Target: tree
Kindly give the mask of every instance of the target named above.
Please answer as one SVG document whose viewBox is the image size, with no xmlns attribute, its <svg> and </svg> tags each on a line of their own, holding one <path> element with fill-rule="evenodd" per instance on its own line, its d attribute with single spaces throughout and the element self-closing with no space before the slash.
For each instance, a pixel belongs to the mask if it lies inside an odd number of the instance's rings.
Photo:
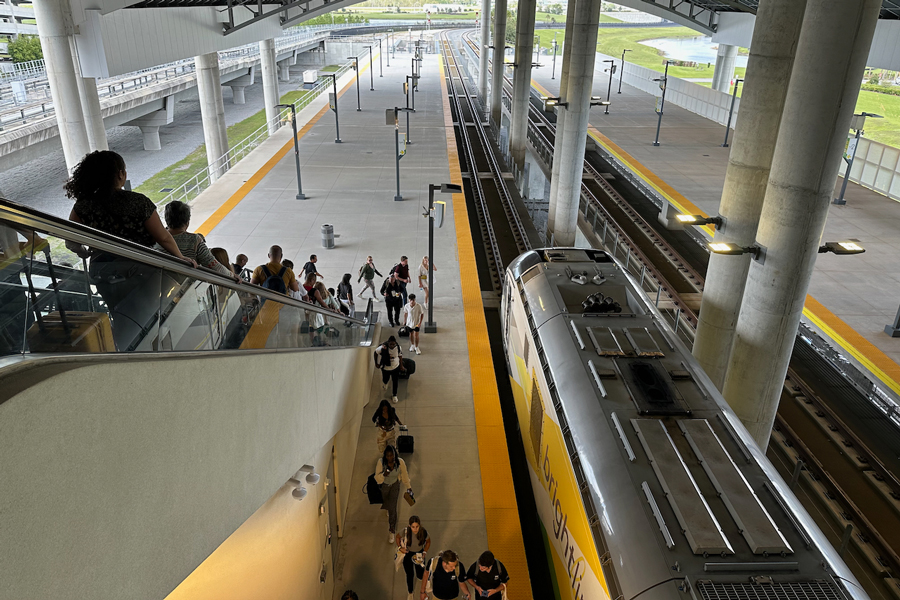
<svg viewBox="0 0 900 600">
<path fill-rule="evenodd" d="M 868 83 L 874 85 L 878 85 L 880 81 L 878 76 L 875 72 L 873 74 L 869 80 Z"/>
<path fill-rule="evenodd" d="M 43 58 L 42 50 L 39 37 L 30 35 L 20 35 L 17 39 L 8 43 L 8 53 L 14 63 L 20 63 L 35 60 L 39 60 Z"/>
</svg>

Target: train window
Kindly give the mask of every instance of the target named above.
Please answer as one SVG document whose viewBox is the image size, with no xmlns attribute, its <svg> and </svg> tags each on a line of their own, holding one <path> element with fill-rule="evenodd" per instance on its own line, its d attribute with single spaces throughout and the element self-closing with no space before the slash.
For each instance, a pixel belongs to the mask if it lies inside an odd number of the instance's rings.
<svg viewBox="0 0 900 600">
<path fill-rule="evenodd" d="M 542 446 L 542 428 L 544 411 L 539 386 L 536 379 L 532 379 L 530 434 L 532 444 L 535 454 L 535 458 L 538 462 L 541 456 Z"/>
</svg>

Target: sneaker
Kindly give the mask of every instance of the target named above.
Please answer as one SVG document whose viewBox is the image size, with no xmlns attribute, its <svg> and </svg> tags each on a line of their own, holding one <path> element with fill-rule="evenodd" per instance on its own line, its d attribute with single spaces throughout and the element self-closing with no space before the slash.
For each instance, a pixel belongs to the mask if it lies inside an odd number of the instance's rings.
<svg viewBox="0 0 900 600">
<path fill-rule="evenodd" d="M 411 345 L 409 349 L 410 353 L 411 352 L 415 351 L 415 345 Z"/>
<path fill-rule="evenodd" d="M 383 383 L 382 389 L 385 390 L 387 389 L 388 385 L 388 383 Z"/>
<path fill-rule="evenodd" d="M 414 349 L 415 353 L 420 356 L 421 352 L 418 346 L 417 345 Z"/>
<path fill-rule="evenodd" d="M 361 299 L 363 298 L 363 294 L 361 291 L 358 295 L 357 293 L 357 297 Z"/>
<path fill-rule="evenodd" d="M 391 543 L 395 543 L 395 533 L 393 532 L 389 532 L 389 537 L 388 542 Z"/>
<path fill-rule="evenodd" d="M 395 326 L 393 322 L 389 322 L 389 326 L 392 328 L 396 327 Z"/>
<path fill-rule="evenodd" d="M 413 593 L 409 592 L 408 595 L 407 600 L 414 600 L 414 597 Z"/>
<path fill-rule="evenodd" d="M 392 398 L 393 403 L 398 403 L 399 401 L 398 397 L 395 394 Z"/>
</svg>

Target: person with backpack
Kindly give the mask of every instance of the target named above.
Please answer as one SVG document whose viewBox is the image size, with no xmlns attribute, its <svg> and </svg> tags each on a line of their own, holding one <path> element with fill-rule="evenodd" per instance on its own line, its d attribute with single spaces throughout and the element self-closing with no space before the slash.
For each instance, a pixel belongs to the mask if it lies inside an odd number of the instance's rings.
<svg viewBox="0 0 900 600">
<path fill-rule="evenodd" d="M 420 598 L 426 600 L 429 594 L 428 587 L 436 600 L 454 600 L 462 594 L 466 600 L 471 600 L 470 594 L 466 586 L 466 569 L 455 552 L 451 550 L 446 550 L 431 559 L 424 573 L 423 581 Z"/>
<path fill-rule="evenodd" d="M 402 561 L 407 580 L 408 600 L 413 600 L 415 579 L 424 579 L 425 556 L 431 545 L 431 540 L 427 532 L 422 526 L 419 516 L 412 515 L 409 519 L 409 525 L 397 535 L 396 542 L 398 547 L 397 562 Z"/>
<path fill-rule="evenodd" d="M 400 311 L 404 304 L 403 293 L 403 289 L 400 281 L 396 273 L 392 273 L 384 282 L 380 290 L 382 295 L 385 299 L 388 320 L 391 327 L 400 326 Z"/>
<path fill-rule="evenodd" d="M 364 293 L 367 289 L 371 289 L 375 302 L 379 301 L 380 299 L 376 293 L 373 281 L 375 275 L 382 276 L 382 275 L 377 269 L 374 264 L 372 256 L 368 256 L 365 264 L 360 267 L 358 282 L 365 280 L 364 287 L 357 296 L 362 299 Z"/>
<path fill-rule="evenodd" d="M 299 284 L 292 270 L 282 264 L 283 252 L 282 248 L 276 244 L 270 247 L 268 255 L 269 261 L 267 264 L 256 267 L 251 278 L 251 283 L 273 291 L 288 295 L 288 290 L 296 292 L 300 289 Z"/>
<path fill-rule="evenodd" d="M 392 544 L 396 542 L 396 526 L 398 518 L 398 506 L 402 488 L 412 496 L 411 484 L 405 461 L 401 458 L 393 446 L 388 445 L 377 462 L 374 474 L 374 479 L 381 487 L 383 502 L 381 508 L 388 511 L 389 529 L 389 537 L 388 542 Z"/>
<path fill-rule="evenodd" d="M 387 342 L 379 346 L 375 351 L 375 361 L 376 367 L 382 370 L 383 389 L 387 389 L 388 380 L 392 381 L 392 401 L 397 404 L 398 400 L 397 395 L 400 371 L 404 370 L 402 353 L 394 336 L 390 336 Z"/>
<path fill-rule="evenodd" d="M 407 284 L 411 282 L 410 273 L 407 256 L 401 256 L 400 262 L 392 268 L 391 273 L 396 275 L 400 285 L 402 293 L 402 302 L 401 307 L 407 303 Z"/>
<path fill-rule="evenodd" d="M 467 584 L 473 587 L 478 598 L 485 597 L 502 597 L 506 591 L 509 575 L 501 561 L 496 560 L 492 552 L 484 551 L 475 564 L 471 565 L 467 573 Z"/>
</svg>

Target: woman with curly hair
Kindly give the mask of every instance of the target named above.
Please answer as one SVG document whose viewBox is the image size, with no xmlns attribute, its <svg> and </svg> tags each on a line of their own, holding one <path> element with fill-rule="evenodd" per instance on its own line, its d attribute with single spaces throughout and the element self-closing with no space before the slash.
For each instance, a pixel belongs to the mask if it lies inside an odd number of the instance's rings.
<svg viewBox="0 0 900 600">
<path fill-rule="evenodd" d="M 111 151 L 96 151 L 86 155 L 75 168 L 72 176 L 64 186 L 67 196 L 76 200 L 68 219 L 150 248 L 156 242 L 175 257 L 184 259 L 173 237 L 163 225 L 152 201 L 144 195 L 123 189 L 127 176 L 125 163 L 121 156 Z"/>
</svg>

